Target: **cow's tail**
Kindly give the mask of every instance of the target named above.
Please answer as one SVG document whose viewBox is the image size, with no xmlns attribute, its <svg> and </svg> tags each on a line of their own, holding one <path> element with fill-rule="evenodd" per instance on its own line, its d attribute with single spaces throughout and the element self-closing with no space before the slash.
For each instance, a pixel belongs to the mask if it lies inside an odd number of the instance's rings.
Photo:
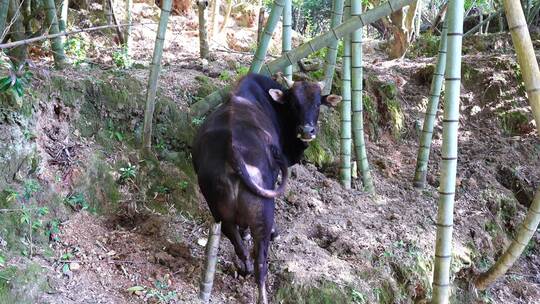
<svg viewBox="0 0 540 304">
<path fill-rule="evenodd" d="M 232 160 L 233 166 L 235 170 L 239 175 L 244 183 L 249 189 L 251 191 L 259 196 L 267 198 L 274 198 L 278 196 L 284 192 L 288 177 L 288 170 L 287 162 L 280 153 L 276 149 L 272 149 L 272 154 L 275 160 L 279 165 L 282 177 L 281 183 L 277 189 L 273 190 L 263 188 L 259 185 L 253 181 L 246 167 L 246 164 L 241 154 L 236 147 L 232 144 Z"/>
</svg>

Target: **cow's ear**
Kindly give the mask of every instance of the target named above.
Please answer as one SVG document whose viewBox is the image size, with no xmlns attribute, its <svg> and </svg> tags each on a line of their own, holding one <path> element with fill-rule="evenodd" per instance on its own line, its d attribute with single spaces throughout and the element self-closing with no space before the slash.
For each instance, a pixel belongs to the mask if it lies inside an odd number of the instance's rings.
<svg viewBox="0 0 540 304">
<path fill-rule="evenodd" d="M 284 103 L 284 100 L 283 96 L 284 94 L 281 90 L 277 89 L 270 89 L 269 92 L 269 94 L 272 98 L 275 101 L 282 104 Z"/>
<path fill-rule="evenodd" d="M 333 95 L 327 95 L 322 97 L 322 104 L 331 107 L 335 107 L 341 102 L 342 98 L 341 96 L 332 94 Z"/>
</svg>

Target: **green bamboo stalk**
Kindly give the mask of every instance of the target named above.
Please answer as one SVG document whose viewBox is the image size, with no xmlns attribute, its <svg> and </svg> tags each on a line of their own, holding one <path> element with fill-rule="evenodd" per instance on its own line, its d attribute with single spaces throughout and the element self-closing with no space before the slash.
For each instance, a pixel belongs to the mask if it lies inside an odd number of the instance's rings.
<svg viewBox="0 0 540 304">
<path fill-rule="evenodd" d="M 284 0 L 275 0 L 261 38 L 252 63 L 249 72 L 254 73 L 259 73 L 263 64 L 273 33 L 283 11 L 284 5 Z M 291 66 L 293 63 L 290 63 Z"/>
<path fill-rule="evenodd" d="M 283 17 L 282 41 L 282 53 L 284 54 L 292 49 L 292 0 L 284 0 Z M 289 65 L 284 68 L 284 77 L 289 80 L 292 80 L 292 69 L 293 69 L 292 65 Z"/>
<path fill-rule="evenodd" d="M 200 285 L 200 290 L 199 297 L 204 303 L 208 302 L 210 298 L 213 285 L 216 267 L 219 248 L 219 244 L 221 236 L 221 222 L 217 223 L 213 223 L 210 229 L 209 237 L 208 241 L 206 245 L 206 260 L 204 272 L 202 278 Z"/>
<path fill-rule="evenodd" d="M 351 63 L 352 73 L 352 80 L 351 84 L 352 90 L 352 103 L 353 119 L 352 123 L 354 139 L 354 143 L 359 172 L 362 177 L 364 191 L 370 193 L 374 192 L 374 188 L 372 178 L 370 172 L 366 149 L 363 122 L 363 107 L 362 92 L 363 88 L 362 49 L 362 44 L 363 28 L 352 32 L 351 49 L 352 59 Z M 362 12 L 362 0 L 351 0 L 351 17 L 359 16 Z"/>
<path fill-rule="evenodd" d="M 334 40 L 327 48 L 327 52 L 325 60 L 324 75 L 324 86 L 322 94 L 327 96 L 331 92 L 336 63 L 336 59 L 338 50 L 338 40 Z M 342 23 L 343 12 L 344 0 L 334 0 L 333 2 L 332 13 L 331 28 L 334 28 L 338 26 Z"/>
<path fill-rule="evenodd" d="M 503 1 L 509 28 L 511 33 L 512 39 L 516 52 L 518 63 L 520 67 L 534 118 L 537 126 L 537 133 L 540 125 L 540 70 L 536 59 L 535 52 L 527 26 L 526 20 L 520 4 L 519 0 L 507 0 Z M 514 263 L 519 257 L 530 240 L 536 231 L 540 222 L 540 190 L 537 190 L 536 194 L 533 200 L 525 218 L 516 234 L 514 239 L 510 245 L 496 263 L 485 273 L 479 276 L 475 283 L 476 287 L 481 290 L 485 289 L 498 278 L 506 273 L 506 272 Z"/>
<path fill-rule="evenodd" d="M 423 127 L 418 150 L 416 167 L 413 184 L 417 188 L 421 189 L 425 187 L 428 167 L 430 150 L 432 141 L 432 136 L 434 128 L 439 102 L 445 71 L 446 63 L 447 41 L 447 20 L 446 18 L 443 24 L 442 33 L 440 39 L 438 57 L 431 84 L 429 99 L 424 120 Z"/>
<path fill-rule="evenodd" d="M 436 239 L 433 284 L 433 303 L 442 304 L 448 303 L 450 291 L 450 272 L 452 249 L 453 215 L 455 194 L 458 145 L 459 106 L 460 88 L 462 38 L 463 20 L 463 0 L 450 0 L 448 10 L 447 56 L 445 82 L 445 98 L 443 122 L 443 138 L 441 164 L 441 177 L 439 189 L 439 200 L 436 224 L 437 228 Z"/>
<path fill-rule="evenodd" d="M 54 0 L 45 0 L 46 10 L 46 20 L 49 27 L 49 34 L 55 34 L 59 33 L 57 13 Z M 61 37 L 51 39 L 51 43 L 53 54 L 55 64 L 56 68 L 60 69 L 64 67 L 66 63 L 66 59 L 64 51 L 62 39 Z"/>
<path fill-rule="evenodd" d="M 208 36 L 207 32 L 206 21 L 206 9 L 208 5 L 208 0 L 197 1 L 198 8 L 199 30 L 200 53 L 200 58 L 204 59 L 208 58 L 209 54 Z"/>
<path fill-rule="evenodd" d="M 6 21 L 8 13 L 9 5 L 10 0 L 2 0 L 0 3 L 0 42 L 2 41 L 4 37 L 4 33 L 6 24 Z"/>
<path fill-rule="evenodd" d="M 126 0 L 126 23 L 127 25 L 125 31 L 125 47 L 128 58 L 131 58 L 131 49 L 132 39 L 131 35 L 132 29 L 132 12 L 133 0 Z"/>
<path fill-rule="evenodd" d="M 19 11 L 20 5 L 19 0 L 10 0 L 9 3 L 8 16 L 7 20 L 11 20 L 11 28 L 5 28 L 11 32 L 10 38 L 12 42 L 17 42 L 25 39 L 25 28 L 23 22 L 23 18 L 21 12 Z M 27 56 L 27 47 L 24 45 L 18 46 L 9 53 L 9 55 L 14 63 L 18 65 L 22 63 L 26 60 Z"/>
<path fill-rule="evenodd" d="M 341 145 L 340 156 L 340 177 L 342 186 L 347 189 L 351 189 L 351 150 L 352 146 L 351 121 L 351 36 L 350 34 L 343 37 L 344 45 L 342 75 L 342 91 L 341 114 L 341 134 L 340 141 Z M 351 0 L 346 0 L 344 7 L 344 19 L 347 20 L 351 17 Z"/>
<path fill-rule="evenodd" d="M 146 106 L 144 122 L 143 137 L 143 148 L 145 153 L 149 155 L 151 151 L 152 135 L 152 124 L 155 105 L 155 101 L 157 89 L 158 78 L 160 73 L 163 48 L 167 26 L 172 4 L 172 0 L 163 0 L 161 13 L 158 28 L 150 73 L 146 98 Z"/>
<path fill-rule="evenodd" d="M 287 66 L 293 64 L 308 55 L 351 33 L 356 30 L 396 11 L 409 4 L 413 0 L 391 0 L 362 14 L 356 18 L 352 18 L 343 23 L 339 26 L 318 36 L 294 49 L 284 54 L 280 57 L 264 65 L 264 69 L 260 73 L 267 75 L 272 75 Z M 232 86 L 228 86 L 220 90 L 215 91 L 204 99 L 196 103 L 191 106 L 191 115 L 198 117 L 204 115 L 221 103 L 224 97 L 226 97 Z"/>
</svg>

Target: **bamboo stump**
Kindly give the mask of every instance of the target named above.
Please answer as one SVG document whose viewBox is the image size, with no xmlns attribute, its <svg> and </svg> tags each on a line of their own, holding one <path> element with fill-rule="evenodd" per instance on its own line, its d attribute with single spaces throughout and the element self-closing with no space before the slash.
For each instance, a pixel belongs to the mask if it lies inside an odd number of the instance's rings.
<svg viewBox="0 0 540 304">
<path fill-rule="evenodd" d="M 217 257 L 219 248 L 219 244 L 221 235 L 221 222 L 217 223 L 213 223 L 211 226 L 208 241 L 206 245 L 206 258 L 205 269 L 201 279 L 200 288 L 199 298 L 205 303 L 209 301 L 214 280 L 215 272 L 217 261 Z"/>
</svg>

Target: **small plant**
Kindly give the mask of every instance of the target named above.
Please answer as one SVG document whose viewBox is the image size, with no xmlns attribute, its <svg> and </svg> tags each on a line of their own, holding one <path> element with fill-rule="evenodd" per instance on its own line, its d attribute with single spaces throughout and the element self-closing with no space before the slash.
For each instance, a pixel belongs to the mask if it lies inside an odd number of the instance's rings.
<svg viewBox="0 0 540 304">
<path fill-rule="evenodd" d="M 75 66 L 78 66 L 86 60 L 87 56 L 88 45 L 86 43 L 82 38 L 78 37 L 69 37 L 64 44 L 64 49 L 67 56 L 71 57 Z"/>
<path fill-rule="evenodd" d="M 353 304 L 363 304 L 367 303 L 367 300 L 365 295 L 360 292 L 353 289 L 351 295 Z"/>
<path fill-rule="evenodd" d="M 184 180 L 179 182 L 179 186 L 180 190 L 184 191 L 187 190 L 188 186 L 189 186 L 189 182 Z"/>
<path fill-rule="evenodd" d="M 24 198 L 25 200 L 29 200 L 32 195 L 40 190 L 40 186 L 38 182 L 36 180 L 30 179 L 28 180 L 26 180 L 24 184 Z"/>
<path fill-rule="evenodd" d="M 132 63 L 126 48 L 122 48 L 119 50 L 114 51 L 112 55 L 113 61 L 118 68 L 125 69 L 130 67 Z"/>
<path fill-rule="evenodd" d="M 133 180 L 136 176 L 137 172 L 137 170 L 136 166 L 135 166 L 130 163 L 129 162 L 126 166 L 119 169 L 120 173 L 120 180 L 123 181 Z"/>
<path fill-rule="evenodd" d="M 226 70 L 224 70 L 220 73 L 219 78 L 219 79 L 223 81 L 227 81 L 231 80 L 231 76 L 229 72 Z"/>
<path fill-rule="evenodd" d="M 14 92 L 17 96 L 22 97 L 24 93 L 24 87 L 28 85 L 33 74 L 28 70 L 28 66 L 26 64 L 22 64 L 17 67 L 12 64 L 10 69 L 8 69 L 8 75 L 0 75 L 0 93 L 9 93 L 9 91 Z"/>
<path fill-rule="evenodd" d="M 69 196 L 65 199 L 65 201 L 73 210 L 78 211 L 85 210 L 89 208 L 89 204 L 82 193 L 77 193 Z"/>
<path fill-rule="evenodd" d="M 60 241 L 59 235 L 60 231 L 60 224 L 59 220 L 55 219 L 50 221 L 49 222 L 46 227 L 46 236 L 48 237 L 49 241 L 57 242 Z"/>
<path fill-rule="evenodd" d="M 108 136 L 110 139 L 114 139 L 120 142 L 122 142 L 124 139 L 124 134 L 116 129 L 115 128 L 113 123 L 110 119 L 107 123 L 107 130 Z"/>
<path fill-rule="evenodd" d="M 236 68 L 236 73 L 239 75 L 237 76 L 242 76 L 247 75 L 249 71 L 249 67 L 245 66 L 240 66 Z"/>
<path fill-rule="evenodd" d="M 193 125 L 199 127 L 197 126 L 201 126 L 204 121 L 204 118 L 194 118 L 193 117 L 192 122 Z"/>
<path fill-rule="evenodd" d="M 164 151 L 166 149 L 166 145 L 164 140 L 162 139 L 160 139 L 158 143 L 155 145 L 155 149 L 158 151 Z"/>
</svg>

